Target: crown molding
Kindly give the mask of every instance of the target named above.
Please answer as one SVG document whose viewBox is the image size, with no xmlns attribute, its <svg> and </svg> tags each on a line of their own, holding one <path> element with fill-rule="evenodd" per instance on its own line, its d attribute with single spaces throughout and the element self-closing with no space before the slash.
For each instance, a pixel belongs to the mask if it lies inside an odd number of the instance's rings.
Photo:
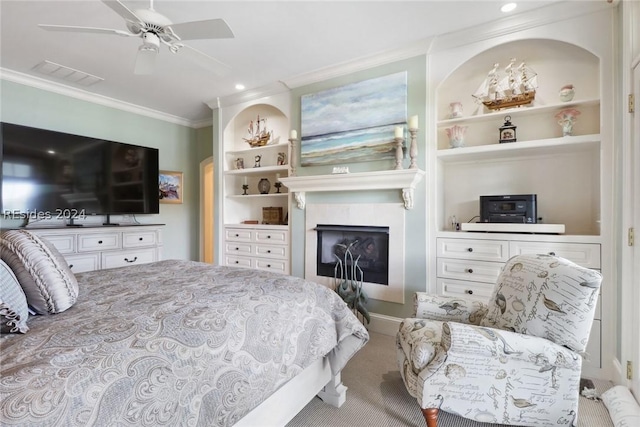
<svg viewBox="0 0 640 427">
<path fill-rule="evenodd" d="M 361 71 L 426 54 L 432 39 L 425 39 L 413 43 L 401 49 L 395 49 L 367 56 L 361 57 L 345 62 L 311 72 L 306 73 L 283 80 L 286 85 L 290 88 L 296 88 L 302 86 Z"/>
<path fill-rule="evenodd" d="M 193 123 L 198 123 L 190 120 L 119 100 L 101 95 L 95 94 L 81 89 L 75 88 L 59 83 L 50 81 L 37 77 L 0 67 L 0 79 L 39 89 L 76 99 L 112 108 L 184 126 L 191 127 L 198 127 Z"/>
<path fill-rule="evenodd" d="M 283 81 L 278 81 L 268 85 L 234 94 L 223 97 L 217 97 L 205 103 L 213 110 L 252 101 L 266 97 L 280 94 L 289 91 L 290 89 Z"/>
</svg>

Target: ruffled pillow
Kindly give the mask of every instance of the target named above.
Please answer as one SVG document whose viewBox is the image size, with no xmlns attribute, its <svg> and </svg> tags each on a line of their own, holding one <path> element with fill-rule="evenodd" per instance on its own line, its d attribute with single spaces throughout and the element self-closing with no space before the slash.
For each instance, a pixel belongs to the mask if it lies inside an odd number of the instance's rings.
<svg viewBox="0 0 640 427">
<path fill-rule="evenodd" d="M 29 315 L 26 297 L 17 279 L 7 264 L 0 260 L 0 333 L 26 333 L 28 328 L 26 323 Z"/>
<path fill-rule="evenodd" d="M 78 296 L 78 285 L 75 277 L 64 258 L 51 243 L 26 230 L 10 230 L 3 232 L 0 241 L 0 250 L 1 258 L 13 271 L 26 295 L 27 303 L 38 314 L 52 314 L 64 311 L 71 307 L 75 302 Z"/>
</svg>

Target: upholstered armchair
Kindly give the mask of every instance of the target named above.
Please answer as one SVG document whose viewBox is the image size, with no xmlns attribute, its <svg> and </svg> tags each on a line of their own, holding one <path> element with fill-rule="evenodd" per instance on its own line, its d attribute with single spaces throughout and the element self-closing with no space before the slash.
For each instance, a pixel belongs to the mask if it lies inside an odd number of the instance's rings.
<svg viewBox="0 0 640 427">
<path fill-rule="evenodd" d="M 466 298 L 435 296 L 420 292 L 415 295 L 415 317 L 402 321 L 397 336 L 397 352 L 400 371 L 408 392 L 417 399 L 429 427 L 436 427 L 439 410 L 482 422 L 530 426 L 576 426 L 581 366 L 593 319 L 602 277 L 599 273 L 558 257 L 546 255 L 520 255 L 507 260 L 489 301 L 477 301 Z"/>
</svg>

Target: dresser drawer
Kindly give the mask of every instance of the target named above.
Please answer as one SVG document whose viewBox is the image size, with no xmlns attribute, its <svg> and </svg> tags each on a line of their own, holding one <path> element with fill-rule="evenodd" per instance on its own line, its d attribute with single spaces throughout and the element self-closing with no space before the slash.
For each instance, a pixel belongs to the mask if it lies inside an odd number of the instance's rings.
<svg viewBox="0 0 640 427">
<path fill-rule="evenodd" d="M 143 264 L 152 262 L 156 260 L 156 252 L 155 248 L 149 248 L 147 249 L 138 249 L 126 251 L 121 251 L 110 253 L 102 253 L 101 261 L 103 269 L 113 268 L 139 264 Z"/>
<path fill-rule="evenodd" d="M 230 242 L 232 243 L 226 243 L 225 248 L 226 246 L 226 254 L 248 255 L 252 255 L 252 244 Z"/>
<path fill-rule="evenodd" d="M 62 254 L 74 253 L 76 245 L 75 239 L 75 235 L 52 234 L 50 235 L 39 235 L 44 239 L 54 245 L 55 248 Z"/>
<path fill-rule="evenodd" d="M 284 259 L 288 259 L 288 246 L 269 245 L 265 245 L 255 244 L 255 252 L 257 256 L 265 257 L 270 258 Z"/>
<path fill-rule="evenodd" d="M 259 259 L 255 259 L 255 268 L 265 270 L 276 271 L 282 273 L 288 273 L 289 268 L 288 267 L 288 261 L 275 260 Z"/>
<path fill-rule="evenodd" d="M 442 278 L 438 278 L 436 282 L 439 294 L 449 296 L 453 296 L 478 299 L 478 300 L 487 302 L 492 295 L 495 284 L 484 283 Z"/>
<path fill-rule="evenodd" d="M 225 259 L 225 265 L 251 268 L 252 266 L 252 262 L 251 258 L 247 258 L 231 256 L 226 256 Z"/>
<path fill-rule="evenodd" d="M 498 277 L 502 271 L 503 263 L 470 260 L 466 260 L 442 258 L 437 258 L 437 277 L 489 283 L 495 285 Z"/>
<path fill-rule="evenodd" d="M 109 234 L 94 234 L 78 235 L 78 252 L 83 252 L 103 250 L 120 249 L 120 244 L 119 233 L 113 233 Z"/>
<path fill-rule="evenodd" d="M 225 238 L 227 241 L 250 242 L 252 241 L 252 230 L 239 229 L 227 228 L 225 231 Z"/>
<path fill-rule="evenodd" d="M 260 243 L 283 244 L 288 244 L 288 231 L 270 230 L 257 230 L 255 233 L 255 241 Z"/>
<path fill-rule="evenodd" d="M 146 232 L 142 231 L 140 232 L 124 232 L 122 235 L 123 244 L 123 248 L 128 248 L 150 246 L 156 245 L 156 233 L 152 232 Z"/>
<path fill-rule="evenodd" d="M 98 270 L 100 267 L 100 259 L 98 253 L 94 254 L 72 255 L 64 257 L 73 273 L 82 273 L 82 272 Z"/>
<path fill-rule="evenodd" d="M 443 239 L 437 239 L 437 256 L 440 257 L 477 260 L 503 262 L 507 261 L 509 257 L 509 247 L 508 242 L 496 240 L 449 239 Z"/>
<path fill-rule="evenodd" d="M 510 244 L 510 252 L 512 256 L 523 254 L 546 254 L 555 255 L 570 260 L 579 265 L 589 268 L 599 269 L 601 265 L 600 262 L 600 244 L 594 244 L 567 243 L 547 242 L 530 242 L 512 241 Z"/>
</svg>

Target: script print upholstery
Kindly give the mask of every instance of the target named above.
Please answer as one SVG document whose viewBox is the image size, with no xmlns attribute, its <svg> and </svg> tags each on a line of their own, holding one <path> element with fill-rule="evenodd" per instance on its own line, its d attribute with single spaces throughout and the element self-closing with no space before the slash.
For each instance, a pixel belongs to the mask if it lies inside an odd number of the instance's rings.
<svg viewBox="0 0 640 427">
<path fill-rule="evenodd" d="M 301 279 L 269 272 L 211 265 L 187 261 L 162 261 L 155 263 L 79 274 L 80 297 L 73 307 L 61 314 L 31 317 L 29 334 L 2 338 L 0 393 L 1 425 L 41 425 L 230 426 L 318 358 L 328 355 L 333 373 L 339 372 L 352 355 L 368 341 L 367 331 L 336 294 L 327 288 Z"/>
<path fill-rule="evenodd" d="M 579 350 L 586 341 L 593 319 L 593 307 L 601 281 L 600 274 L 557 257 L 542 255 L 521 255 L 508 260 L 489 305 L 463 298 L 434 296 L 419 292 L 416 298 L 416 312 L 426 319 L 405 319 L 397 335 L 397 356 L 402 377 L 409 393 L 416 398 L 421 408 L 435 408 L 481 422 L 528 426 L 575 426 L 577 422 L 582 353 L 567 347 L 570 342 Z M 541 307 L 533 311 L 534 304 L 544 304 L 544 300 L 537 293 L 546 294 L 560 304 L 550 308 L 558 308 L 567 313 L 568 329 L 576 332 L 574 340 L 557 331 L 557 322 L 540 329 L 542 336 L 527 335 L 525 330 L 505 322 L 508 318 L 517 319 L 517 313 L 527 312 L 531 325 L 546 321 L 547 312 Z M 504 291 L 504 299 L 516 315 L 502 317 L 505 324 L 490 316 L 492 312 L 509 312 L 502 299 L 495 297 Z M 429 360 L 425 365 L 424 352 L 415 351 L 416 344 L 430 350 Z M 528 307 L 520 302 L 528 299 L 529 293 L 533 302 Z M 412 361 L 416 354 L 420 356 L 419 364 Z M 510 290 L 499 284 L 510 283 Z M 442 331 L 438 334 L 433 331 L 439 326 Z M 504 328 L 484 326 L 488 324 Z"/>
</svg>

